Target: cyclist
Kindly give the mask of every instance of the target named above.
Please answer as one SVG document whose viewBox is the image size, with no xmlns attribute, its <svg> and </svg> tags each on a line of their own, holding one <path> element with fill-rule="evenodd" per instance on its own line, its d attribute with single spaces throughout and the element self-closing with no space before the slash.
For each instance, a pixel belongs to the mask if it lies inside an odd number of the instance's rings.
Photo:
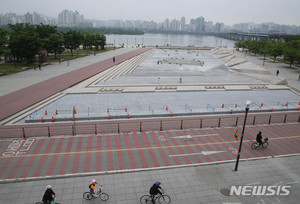
<svg viewBox="0 0 300 204">
<path fill-rule="evenodd" d="M 262 135 L 261 131 L 257 134 L 256 141 L 260 144 L 258 145 L 262 145 L 262 137 L 261 133 Z"/>
<path fill-rule="evenodd" d="M 52 201 L 54 201 L 55 194 L 53 190 L 52 191 L 52 187 L 53 186 L 49 185 L 46 187 L 46 191 L 45 192 L 42 200 L 44 204 L 52 203 Z"/>
<path fill-rule="evenodd" d="M 162 182 L 155 182 L 152 187 L 151 187 L 149 192 L 152 200 L 152 203 L 155 204 L 155 200 L 154 199 L 155 195 L 159 194 L 162 195 L 162 192 L 158 189 L 163 189 L 160 187 L 161 183 Z"/>
<path fill-rule="evenodd" d="M 102 185 L 99 183 L 95 181 L 97 180 L 93 179 L 91 184 L 89 185 L 90 193 L 91 195 L 97 197 L 97 191 L 95 187 L 96 183 L 97 184 L 101 187 Z"/>
</svg>

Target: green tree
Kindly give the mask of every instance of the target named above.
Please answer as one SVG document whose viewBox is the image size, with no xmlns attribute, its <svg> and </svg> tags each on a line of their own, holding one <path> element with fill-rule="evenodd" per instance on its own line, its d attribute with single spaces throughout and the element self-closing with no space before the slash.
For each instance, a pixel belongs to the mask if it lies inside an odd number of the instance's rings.
<svg viewBox="0 0 300 204">
<path fill-rule="evenodd" d="M 94 36 L 94 40 L 93 44 L 95 47 L 97 51 L 99 46 L 100 46 L 103 51 L 106 43 L 106 37 L 104 35 L 100 34 L 95 34 Z"/>
<path fill-rule="evenodd" d="M 91 48 L 93 45 L 94 38 L 94 34 L 88 32 L 84 32 L 83 35 L 83 49 L 91 49 Z"/>
<path fill-rule="evenodd" d="M 50 52 L 51 54 L 52 45 L 49 44 L 49 39 L 52 34 L 57 34 L 57 27 L 55 26 L 46 25 L 40 24 L 41 25 L 36 25 L 36 32 L 38 33 L 40 40 L 42 49 L 46 50 L 47 52 L 47 56 Z"/>
<path fill-rule="evenodd" d="M 274 63 L 276 59 L 279 56 L 283 55 L 284 51 L 284 43 L 281 39 L 280 41 L 271 41 L 269 53 L 272 57 L 273 55 Z"/>
<path fill-rule="evenodd" d="M 65 48 L 70 49 L 71 53 L 72 57 L 73 55 L 73 50 L 79 48 L 79 47 L 82 42 L 83 36 L 80 31 L 72 30 L 67 31 L 69 32 L 63 33 L 64 41 Z"/>
<path fill-rule="evenodd" d="M 8 42 L 8 32 L 5 30 L 1 28 L 0 29 L 0 56 L 1 56 L 6 53 Z M 1 57 L 0 60 L 1 62 Z"/>
<path fill-rule="evenodd" d="M 9 47 L 14 58 L 18 61 L 23 58 L 25 58 L 28 62 L 33 61 L 35 55 L 39 52 L 41 48 L 41 44 L 38 33 L 36 31 L 34 26 L 33 25 L 25 24 L 17 24 L 13 25 L 9 25 L 9 26 L 12 31 L 10 32 L 9 41 Z"/>
<path fill-rule="evenodd" d="M 54 53 L 55 57 L 55 59 L 57 58 L 57 54 L 61 54 L 64 50 L 64 39 L 62 35 L 57 33 L 53 33 L 51 34 L 50 34 L 49 38 L 47 38 L 45 39 L 45 43 L 47 43 L 48 51 L 50 53 Z"/>
<path fill-rule="evenodd" d="M 285 42 L 284 53 L 284 58 L 289 61 L 290 67 L 291 67 L 294 62 L 298 60 L 299 62 L 300 60 L 300 40 L 292 40 L 294 41 L 290 41 L 286 43 Z"/>
</svg>

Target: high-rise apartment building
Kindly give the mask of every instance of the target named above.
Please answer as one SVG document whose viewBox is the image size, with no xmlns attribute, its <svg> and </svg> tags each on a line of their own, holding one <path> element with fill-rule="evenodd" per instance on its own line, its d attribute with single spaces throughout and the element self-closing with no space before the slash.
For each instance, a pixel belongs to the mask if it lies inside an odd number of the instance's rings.
<svg viewBox="0 0 300 204">
<path fill-rule="evenodd" d="M 58 14 L 58 26 L 68 27 L 72 27 L 79 26 L 84 23 L 84 16 L 79 14 L 79 12 L 78 11 L 72 12 L 74 11 L 64 10 L 62 12 Z"/>
</svg>

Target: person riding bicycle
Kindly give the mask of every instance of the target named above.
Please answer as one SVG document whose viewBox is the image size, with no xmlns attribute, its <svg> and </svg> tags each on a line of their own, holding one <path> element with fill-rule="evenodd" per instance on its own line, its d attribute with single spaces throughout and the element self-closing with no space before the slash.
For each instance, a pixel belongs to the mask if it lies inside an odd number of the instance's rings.
<svg viewBox="0 0 300 204">
<path fill-rule="evenodd" d="M 95 187 L 96 183 L 97 184 L 101 187 L 102 185 L 99 183 L 95 181 L 97 180 L 93 179 L 91 184 L 89 185 L 90 193 L 91 195 L 97 197 L 97 191 Z"/>
<path fill-rule="evenodd" d="M 256 141 L 260 144 L 258 145 L 262 145 L 263 141 L 262 143 L 262 135 L 261 131 L 257 134 Z"/>
<path fill-rule="evenodd" d="M 159 194 L 162 195 L 162 192 L 158 189 L 163 189 L 160 187 L 161 183 L 162 182 L 155 182 L 152 187 L 151 187 L 149 192 L 152 200 L 152 203 L 155 204 L 155 200 L 154 199 L 155 195 Z"/>
<path fill-rule="evenodd" d="M 48 204 L 49 202 L 49 204 L 54 200 L 55 194 L 53 190 L 52 191 L 52 187 L 53 186 L 49 185 L 46 187 L 46 191 L 45 192 L 42 200 L 44 204 Z"/>
</svg>

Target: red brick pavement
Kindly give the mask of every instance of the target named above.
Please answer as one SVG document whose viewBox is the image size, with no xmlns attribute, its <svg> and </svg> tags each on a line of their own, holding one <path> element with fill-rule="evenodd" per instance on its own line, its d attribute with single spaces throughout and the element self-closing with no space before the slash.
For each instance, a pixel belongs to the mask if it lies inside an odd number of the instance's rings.
<svg viewBox="0 0 300 204">
<path fill-rule="evenodd" d="M 150 48 L 142 48 L 117 56 L 116 57 L 116 63 L 113 63 L 113 59 L 109 59 L 87 66 L 82 68 L 78 70 L 61 75 L 20 90 L 0 97 L 0 121 L 24 109 L 53 95 L 87 79 L 117 64 L 119 64 L 131 58 L 149 50 Z"/>
</svg>

